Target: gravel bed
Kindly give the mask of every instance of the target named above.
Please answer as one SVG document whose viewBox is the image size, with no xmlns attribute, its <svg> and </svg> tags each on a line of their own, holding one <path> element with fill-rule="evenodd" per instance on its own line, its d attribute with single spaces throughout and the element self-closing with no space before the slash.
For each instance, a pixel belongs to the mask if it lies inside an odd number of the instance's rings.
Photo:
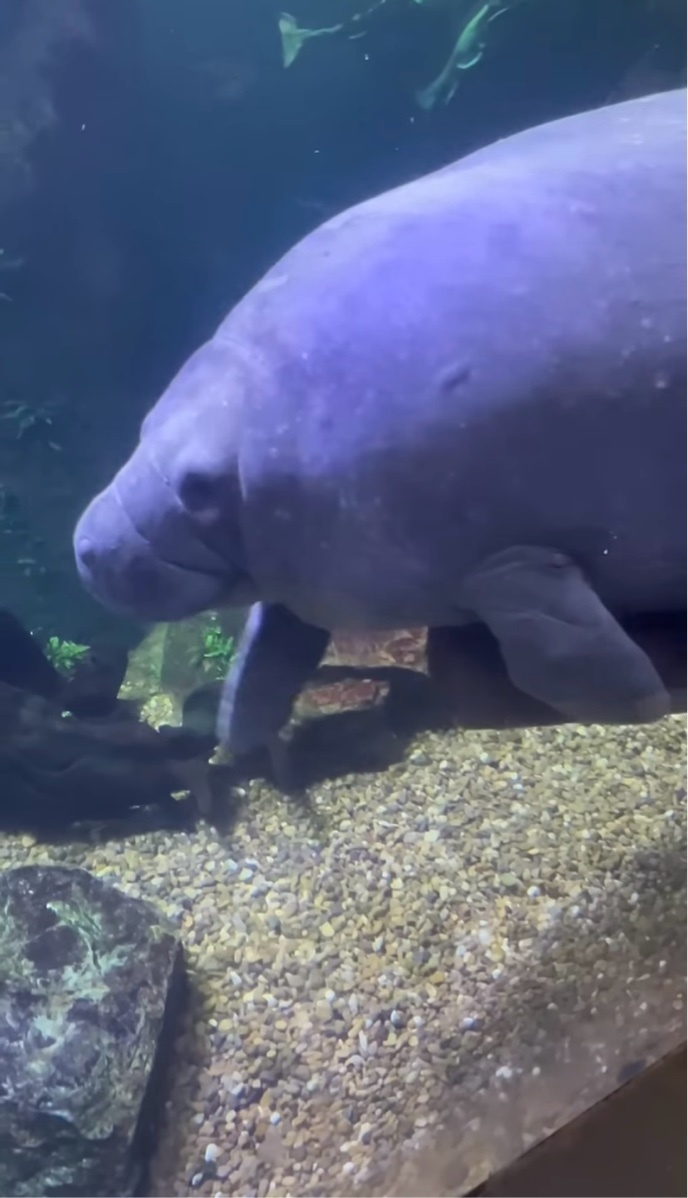
<svg viewBox="0 0 688 1198">
<path fill-rule="evenodd" d="M 156 832 L 102 843 L 44 845 L 27 836 L 0 837 L 0 867 L 47 861 L 78 864 L 159 905 L 182 929 L 192 981 L 192 1002 L 177 1047 L 172 1094 L 152 1178 L 154 1195 L 459 1194 L 684 1036 L 685 904 L 685 720 L 676 717 L 645 729 L 568 728 L 497 733 L 425 734 L 414 741 L 405 761 L 381 773 L 340 778 L 313 787 L 305 804 L 282 798 L 263 782 L 250 785 L 230 833 L 201 824 L 193 834 Z"/>
</svg>

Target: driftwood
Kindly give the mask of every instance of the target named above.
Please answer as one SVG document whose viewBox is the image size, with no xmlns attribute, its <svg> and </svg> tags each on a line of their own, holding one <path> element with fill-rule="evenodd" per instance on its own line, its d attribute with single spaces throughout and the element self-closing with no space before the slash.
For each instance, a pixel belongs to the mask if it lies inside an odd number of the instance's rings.
<svg viewBox="0 0 688 1198">
<path fill-rule="evenodd" d="M 172 797 L 180 791 L 190 791 L 200 812 L 208 815 L 212 805 L 209 759 L 215 748 L 215 735 L 168 727 L 157 730 L 139 719 L 135 705 L 119 701 L 118 694 L 126 668 L 126 654 L 95 650 L 80 663 L 73 676 L 67 679 L 48 662 L 37 643 L 10 613 L 0 613 L 0 826 L 59 830 L 76 823 L 121 820 L 144 808 L 156 808 L 166 824 L 189 824 L 189 807 Z"/>
</svg>

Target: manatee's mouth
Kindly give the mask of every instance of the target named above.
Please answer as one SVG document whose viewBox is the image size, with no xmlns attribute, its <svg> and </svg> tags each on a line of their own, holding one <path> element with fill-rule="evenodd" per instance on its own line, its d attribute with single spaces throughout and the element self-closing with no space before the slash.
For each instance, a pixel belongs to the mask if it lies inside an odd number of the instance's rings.
<svg viewBox="0 0 688 1198">
<path fill-rule="evenodd" d="M 164 529 L 159 547 L 138 527 L 114 486 L 95 498 L 79 520 L 74 535 L 74 549 L 78 573 L 85 588 L 101 603 L 114 611 L 144 620 L 166 622 L 185 618 L 209 608 L 253 602 L 255 590 L 248 577 L 235 570 L 184 528 L 180 520 L 174 530 Z M 177 553 L 171 548 L 175 538 L 179 547 Z"/>
</svg>

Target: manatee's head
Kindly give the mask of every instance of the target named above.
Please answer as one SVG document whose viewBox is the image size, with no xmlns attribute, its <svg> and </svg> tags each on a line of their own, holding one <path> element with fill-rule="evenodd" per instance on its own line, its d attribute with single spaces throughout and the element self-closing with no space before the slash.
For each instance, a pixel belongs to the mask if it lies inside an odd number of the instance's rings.
<svg viewBox="0 0 688 1198">
<path fill-rule="evenodd" d="M 254 602 L 256 591 L 246 571 L 241 531 L 241 493 L 232 389 L 237 378 L 226 348 L 208 343 L 189 360 L 145 420 L 137 448 L 109 485 L 93 499 L 79 520 L 73 537 L 78 572 L 87 590 L 104 605 L 143 620 L 172 621 L 221 605 L 242 605 Z"/>
</svg>

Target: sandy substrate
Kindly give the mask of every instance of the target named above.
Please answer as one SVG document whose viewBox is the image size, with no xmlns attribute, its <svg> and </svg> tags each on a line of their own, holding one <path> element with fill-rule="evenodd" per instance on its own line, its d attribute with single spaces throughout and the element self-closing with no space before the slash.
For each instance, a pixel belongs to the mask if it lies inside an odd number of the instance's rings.
<svg viewBox="0 0 688 1198">
<path fill-rule="evenodd" d="M 102 844 L 40 845 L 27 835 L 0 838 L 0 866 L 50 861 L 79 865 L 160 906 L 179 926 L 187 951 L 194 996 L 173 1062 L 174 1085 L 151 1185 L 155 1195 L 457 1194 L 681 1039 L 684 1025 L 685 873 L 685 720 L 677 717 L 645 729 L 577 728 L 496 733 L 423 734 L 411 744 L 405 760 L 378 774 L 352 775 L 315 785 L 303 804 L 282 798 L 263 782 L 251 783 L 230 832 L 200 824 L 196 833 L 150 833 Z"/>
</svg>

